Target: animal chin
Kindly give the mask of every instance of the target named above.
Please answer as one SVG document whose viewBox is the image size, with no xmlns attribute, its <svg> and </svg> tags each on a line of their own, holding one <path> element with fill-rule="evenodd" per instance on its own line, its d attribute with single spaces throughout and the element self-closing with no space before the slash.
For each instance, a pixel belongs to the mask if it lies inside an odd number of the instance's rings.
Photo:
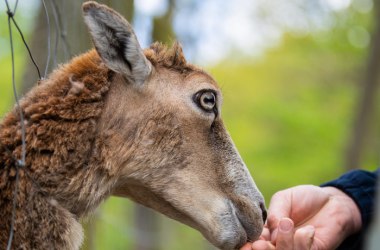
<svg viewBox="0 0 380 250">
<path fill-rule="evenodd" d="M 215 218 L 218 221 L 209 222 L 207 226 L 203 227 L 204 230 L 200 230 L 207 239 L 215 245 L 218 249 L 229 250 L 238 249 L 242 246 L 247 242 L 247 233 L 240 220 L 236 214 L 233 206 L 229 205 L 228 210 L 218 214 L 220 215 Z"/>
<path fill-rule="evenodd" d="M 258 239 L 260 234 L 261 234 L 262 228 L 263 227 L 258 228 L 257 225 L 255 226 L 246 219 L 245 216 L 243 216 L 239 214 L 236 215 L 236 216 L 241 226 L 244 230 L 245 231 L 247 240 L 245 241 L 250 241 L 250 242 L 254 241 Z"/>
<path fill-rule="evenodd" d="M 225 228 L 216 233 L 218 234 L 214 240 L 210 239 L 211 242 L 220 249 L 227 250 L 239 249 L 242 246 L 247 242 L 247 234 L 238 218 L 237 217 L 233 215 L 233 217 L 225 221 L 223 227 Z M 225 223 L 229 223 L 227 226 Z"/>
<path fill-rule="evenodd" d="M 255 223 L 246 218 L 247 217 L 238 212 L 234 205 L 231 203 L 229 203 L 229 207 L 228 216 L 223 216 L 220 222 L 221 227 L 212 234 L 215 236 L 214 240 L 208 239 L 215 244 L 218 248 L 225 250 L 239 249 L 241 247 L 248 241 L 252 241 L 256 240 L 259 236 L 261 232 L 262 228 L 262 224 L 260 220 Z"/>
</svg>

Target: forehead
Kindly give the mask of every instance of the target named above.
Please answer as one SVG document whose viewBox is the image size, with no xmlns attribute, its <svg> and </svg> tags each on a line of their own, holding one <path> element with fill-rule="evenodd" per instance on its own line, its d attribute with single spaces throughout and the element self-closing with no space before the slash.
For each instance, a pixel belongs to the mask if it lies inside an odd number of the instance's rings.
<svg viewBox="0 0 380 250">
<path fill-rule="evenodd" d="M 207 73 L 197 66 L 187 62 L 184 55 L 181 47 L 179 43 L 175 42 L 171 48 L 167 47 L 159 43 L 155 43 L 150 46 L 150 48 L 144 50 L 144 53 L 147 58 L 152 64 L 156 70 L 156 76 L 162 80 L 164 79 L 164 85 L 175 86 L 179 86 L 179 88 L 184 88 L 195 87 L 195 88 L 199 85 L 208 85 L 208 87 L 213 89 L 218 90 L 217 84 L 213 78 Z"/>
<path fill-rule="evenodd" d="M 202 82 L 207 83 L 214 87 L 214 88 L 218 88 L 218 86 L 215 80 L 206 72 L 202 70 L 198 69 L 193 71 L 186 76 L 185 77 L 185 82 L 202 83 Z"/>
<path fill-rule="evenodd" d="M 160 74 L 159 78 L 161 78 L 163 83 L 170 88 L 174 88 L 180 90 L 194 90 L 194 91 L 202 89 L 212 89 L 219 92 L 219 88 L 217 82 L 206 72 L 201 69 L 196 69 L 189 71 L 185 73 L 169 69 L 163 69 Z"/>
<path fill-rule="evenodd" d="M 210 87 L 217 89 L 219 88 L 217 83 L 216 82 L 209 74 L 202 70 L 195 70 L 184 77 L 183 84 L 205 84 L 210 85 Z"/>
<path fill-rule="evenodd" d="M 204 90 L 212 90 L 217 93 L 219 101 L 222 102 L 222 95 L 220 90 L 215 80 L 207 73 L 201 70 L 194 70 L 185 74 L 177 71 L 165 68 L 161 68 L 156 71 L 157 72 L 153 78 L 151 84 L 149 84 L 151 91 L 160 99 L 162 98 L 166 101 L 170 100 L 176 102 L 177 102 L 178 98 L 182 98 L 184 100 L 192 100 L 192 96 L 199 91 Z"/>
</svg>

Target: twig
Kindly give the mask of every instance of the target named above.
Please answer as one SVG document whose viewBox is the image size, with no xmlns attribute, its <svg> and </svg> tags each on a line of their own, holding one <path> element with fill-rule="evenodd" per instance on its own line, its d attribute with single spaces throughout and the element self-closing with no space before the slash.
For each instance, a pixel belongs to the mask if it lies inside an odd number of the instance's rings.
<svg viewBox="0 0 380 250">
<path fill-rule="evenodd" d="M 50 60 L 51 41 L 50 26 L 50 22 L 48 13 L 46 5 L 44 0 L 41 0 L 42 2 L 43 7 L 45 12 L 47 24 L 48 33 L 47 36 L 47 46 L 48 46 L 47 50 L 48 50 L 46 63 L 45 68 L 44 74 L 43 78 L 46 78 L 49 66 Z"/>
</svg>

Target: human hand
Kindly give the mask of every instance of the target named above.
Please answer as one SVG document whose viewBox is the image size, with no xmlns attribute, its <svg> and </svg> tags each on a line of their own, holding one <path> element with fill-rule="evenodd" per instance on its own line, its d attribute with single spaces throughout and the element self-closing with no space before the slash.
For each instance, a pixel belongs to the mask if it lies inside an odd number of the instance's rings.
<svg viewBox="0 0 380 250">
<path fill-rule="evenodd" d="M 282 218 L 279 222 L 278 229 L 276 237 L 276 242 L 272 244 L 269 228 L 265 227 L 259 240 L 252 243 L 248 243 L 239 250 L 249 250 L 253 249 L 262 250 L 273 250 L 278 249 L 282 250 L 305 249 L 311 249 L 312 244 L 315 231 L 314 227 L 309 225 L 295 230 L 293 221 L 288 218 Z"/>
<path fill-rule="evenodd" d="M 272 197 L 268 211 L 269 213 L 267 224 L 260 239 L 252 244 L 246 244 L 241 250 L 252 249 L 256 249 L 260 250 L 269 249 L 334 249 L 348 236 L 360 230 L 361 226 L 361 219 L 360 212 L 354 201 L 344 193 L 338 189 L 331 187 L 326 187 L 322 188 L 310 185 L 303 185 L 284 190 L 277 193 Z M 287 231 L 282 230 L 287 226 L 291 228 Z"/>
</svg>

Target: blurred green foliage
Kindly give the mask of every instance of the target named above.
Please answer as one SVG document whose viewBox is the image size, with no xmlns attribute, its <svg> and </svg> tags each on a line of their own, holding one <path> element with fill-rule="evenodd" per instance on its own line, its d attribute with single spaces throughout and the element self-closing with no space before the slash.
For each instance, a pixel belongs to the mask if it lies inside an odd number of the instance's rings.
<svg viewBox="0 0 380 250">
<path fill-rule="evenodd" d="M 294 38 L 287 36 L 284 41 L 282 46 L 267 53 L 262 60 L 242 65 L 232 65 L 224 64 L 211 70 L 213 74 L 221 84 L 225 96 L 224 115 L 228 128 L 253 176 L 268 201 L 271 196 L 275 191 L 298 184 L 319 184 L 332 178 L 343 171 L 342 166 L 343 151 L 347 142 L 347 137 L 350 131 L 353 115 L 353 109 L 356 99 L 357 89 L 355 85 L 358 81 L 359 66 L 362 62 L 362 55 L 354 52 L 347 55 L 346 51 L 331 50 L 328 44 L 320 44 L 310 37 Z M 348 55 L 351 59 L 345 60 Z"/>
</svg>

